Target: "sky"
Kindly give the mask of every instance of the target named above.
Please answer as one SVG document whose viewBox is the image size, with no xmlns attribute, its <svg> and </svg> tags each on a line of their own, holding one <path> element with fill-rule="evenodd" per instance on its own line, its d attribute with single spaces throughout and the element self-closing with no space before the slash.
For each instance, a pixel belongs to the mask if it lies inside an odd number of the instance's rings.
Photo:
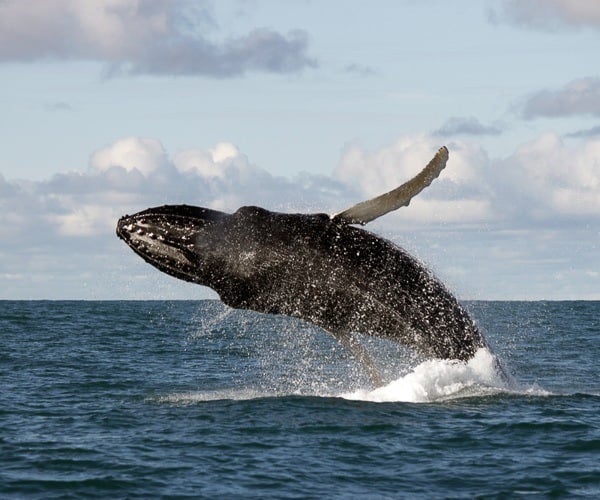
<svg viewBox="0 0 600 500">
<path fill-rule="evenodd" d="M 114 236 L 117 218 L 154 205 L 184 203 L 232 212 L 246 203 L 284 212 L 334 212 L 392 189 L 416 174 L 442 145 L 449 147 L 450 161 L 438 179 L 408 206 L 369 224 L 366 228 L 404 247 L 434 271 L 461 299 L 540 300 L 600 299 L 600 3 L 587 0 L 377 0 L 280 1 L 254 0 L 189 1 L 179 0 L 5 0 L 0 3 L 0 137 L 0 299 L 195 299 L 216 297 L 208 288 L 176 281 L 146 264 Z"/>
</svg>

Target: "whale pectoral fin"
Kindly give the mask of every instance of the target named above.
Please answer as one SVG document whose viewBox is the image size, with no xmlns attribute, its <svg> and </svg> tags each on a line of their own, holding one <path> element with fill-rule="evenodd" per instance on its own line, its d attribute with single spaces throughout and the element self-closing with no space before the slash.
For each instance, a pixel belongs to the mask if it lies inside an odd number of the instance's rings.
<svg viewBox="0 0 600 500">
<path fill-rule="evenodd" d="M 373 220 L 389 212 L 404 206 L 408 206 L 412 198 L 421 192 L 425 187 L 429 186 L 434 179 L 437 178 L 446 165 L 449 156 L 448 149 L 444 146 L 438 150 L 434 157 L 420 173 L 410 180 L 393 190 L 372 199 L 361 202 L 343 211 L 333 215 L 331 219 L 337 222 L 348 224 L 359 224 L 364 225 Z"/>
<path fill-rule="evenodd" d="M 354 335 L 345 332 L 343 333 L 331 333 L 342 345 L 348 349 L 365 370 L 371 382 L 375 388 L 383 386 L 383 380 L 380 373 L 373 360 L 364 347 Z"/>
</svg>

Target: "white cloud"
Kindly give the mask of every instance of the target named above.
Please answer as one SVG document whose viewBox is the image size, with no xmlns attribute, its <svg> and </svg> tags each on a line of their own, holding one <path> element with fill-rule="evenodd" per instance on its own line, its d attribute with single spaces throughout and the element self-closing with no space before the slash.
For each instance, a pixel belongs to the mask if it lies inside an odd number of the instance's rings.
<svg viewBox="0 0 600 500">
<path fill-rule="evenodd" d="M 437 149 L 426 135 L 418 137 L 404 137 L 399 139 L 394 143 L 375 151 L 366 151 L 357 145 L 350 146 L 343 155 L 341 160 L 334 173 L 335 177 L 359 190 L 363 195 L 372 196 L 387 191 L 414 176 L 426 165 Z"/>
<path fill-rule="evenodd" d="M 161 296 L 153 281 L 161 276 L 130 255 L 113 233 L 119 216 L 166 203 L 205 206 L 231 212 L 246 204 L 257 204 L 276 211 L 335 212 L 357 202 L 389 190 L 416 174 L 429 160 L 439 146 L 436 138 L 423 135 L 404 137 L 378 151 L 366 151 L 354 145 L 344 153 L 333 176 L 304 175 L 294 179 L 275 177 L 254 164 L 233 144 L 222 143 L 207 151 L 192 149 L 171 156 L 157 139 L 125 138 L 91 156 L 89 171 L 60 173 L 45 182 L 10 181 L 0 176 L 0 208 L 1 214 L 0 286 L 6 297 L 49 297 L 60 288 L 62 296 L 79 297 L 83 282 L 98 283 L 100 297 L 128 296 L 133 271 L 144 277 L 143 284 L 135 283 L 135 293 L 147 297 Z M 455 278 L 470 292 L 482 290 L 480 297 L 597 297 L 597 278 L 585 273 L 597 267 L 597 234 L 589 230 L 600 222 L 600 139 L 584 139 L 569 147 L 554 134 L 547 134 L 521 146 L 509 157 L 491 160 L 477 143 L 450 142 L 450 162 L 440 177 L 408 206 L 381 219 L 368 228 L 384 235 L 397 234 L 396 241 L 437 264 L 437 269 L 467 268 L 470 272 Z M 583 288 L 573 290 L 568 280 L 558 288 L 547 280 L 555 272 L 568 273 L 570 268 L 578 270 L 572 276 L 585 281 Z M 180 299 L 190 295 L 190 288 L 177 288 Z M 528 273 L 535 277 L 523 289 L 523 275 Z M 472 270 L 479 284 L 469 282 Z M 86 297 L 99 298 L 88 290 Z"/>
<path fill-rule="evenodd" d="M 600 3 L 594 0 L 499 0 L 500 7 L 498 11 L 492 11 L 492 20 L 505 20 L 520 25 L 541 29 L 556 29 L 564 27 L 586 27 L 600 28 Z"/>
<path fill-rule="evenodd" d="M 114 211 L 105 205 L 95 205 L 91 204 L 80 206 L 74 206 L 69 200 L 65 200 L 65 206 L 70 208 L 70 212 L 63 214 L 53 214 L 48 216 L 47 219 L 56 225 L 59 235 L 70 237 L 92 237 L 99 234 L 106 234 L 112 232 L 116 215 Z"/>
<path fill-rule="evenodd" d="M 590 139 L 575 147 L 568 147 L 556 134 L 548 133 L 518 148 L 514 154 L 498 163 L 496 180 L 503 183 L 505 187 L 504 194 L 510 197 L 505 209 L 525 215 L 538 219 L 547 220 L 569 216 L 579 216 L 587 218 L 597 218 L 600 214 L 600 138 Z"/>
<path fill-rule="evenodd" d="M 218 163 L 222 162 L 229 159 L 234 158 L 240 155 L 238 148 L 234 144 L 228 143 L 223 142 L 218 144 L 211 150 L 211 154 L 213 162 Z"/>
<path fill-rule="evenodd" d="M 5 0 L 0 3 L 0 61 L 67 60 L 92 60 L 107 63 L 107 74 L 204 75 L 218 77 L 228 77 L 240 75 L 250 71 L 262 71 L 280 73 L 296 72 L 316 65 L 315 61 L 306 55 L 308 40 L 305 32 L 297 30 L 284 35 L 267 28 L 259 28 L 237 38 L 231 37 L 224 41 L 214 41 L 207 36 L 215 24 L 211 17 L 209 3 L 180 0 L 96 0 L 92 2 L 75 0 Z"/>
<path fill-rule="evenodd" d="M 191 149 L 177 153 L 174 158 L 174 163 L 181 172 L 197 172 L 201 175 L 208 178 L 223 178 L 224 172 L 214 160 L 213 155 L 209 152 L 197 149 Z"/>
<path fill-rule="evenodd" d="M 310 205 L 326 211 L 332 199 L 336 199 L 344 187 L 331 179 L 327 182 L 318 182 L 314 179 L 295 181 L 274 176 L 254 165 L 232 143 L 220 143 L 208 151 L 193 149 L 182 151 L 170 158 L 159 139 L 128 137 L 119 140 L 91 155 L 89 172 L 68 172 L 58 174 L 43 182 L 7 181 L 0 175 L 0 208 L 3 214 L 3 224 L 0 228 L 0 234 L 11 239 L 16 244 L 40 239 L 50 246 L 65 237 L 98 238 L 113 233 L 117 218 L 126 213 L 132 213 L 148 207 L 168 203 L 185 203 L 206 206 L 231 212 L 244 204 L 259 204 L 275 210 L 294 209 L 294 200 L 298 200 L 298 205 Z"/>
<path fill-rule="evenodd" d="M 158 139 L 124 138 L 92 155 L 89 172 L 70 172 L 58 174 L 44 182 L 7 181 L 0 176 L 0 208 L 3 214 L 2 235 L 15 243 L 43 240 L 52 245 L 64 237 L 96 238 L 113 232 L 116 219 L 123 214 L 166 203 L 185 203 L 232 211 L 245 204 L 258 204 L 270 209 L 283 211 L 334 212 L 360 201 L 390 190 L 414 176 L 430 159 L 440 145 L 435 138 L 423 135 L 403 137 L 392 144 L 375 151 L 367 151 L 355 145 L 347 149 L 331 177 L 306 175 L 295 179 L 277 178 L 255 165 L 233 144 L 222 143 L 207 151 L 192 149 L 182 151 L 171 157 Z M 441 223 L 464 225 L 487 223 L 527 225 L 533 221 L 558 224 L 566 218 L 597 219 L 600 214 L 600 138 L 589 138 L 569 148 L 556 134 L 547 134 L 519 147 L 509 158 L 489 159 L 485 151 L 476 143 L 454 142 L 449 144 L 450 160 L 439 178 L 407 207 L 379 221 L 393 225 L 395 220 L 428 225 Z"/>
<path fill-rule="evenodd" d="M 404 220 L 445 222 L 474 221 L 487 219 L 490 215 L 489 201 L 486 193 L 485 172 L 489 165 L 489 160 L 482 148 L 472 143 L 454 142 L 448 145 L 451 152 L 447 167 L 432 185 L 411 202 L 410 207 L 397 211 L 397 216 Z M 365 151 L 355 144 L 346 151 L 334 173 L 336 178 L 353 187 L 366 199 L 388 191 L 411 179 L 427 164 L 441 145 L 439 139 L 424 135 L 403 137 L 391 145 L 375 151 Z"/>
<path fill-rule="evenodd" d="M 482 148 L 476 143 L 460 141 L 449 143 L 450 157 L 446 168 L 429 188 L 412 201 L 410 207 L 399 210 L 393 215 L 404 222 L 463 224 L 492 223 L 504 227 L 511 224 L 521 227 L 533 224 L 562 225 L 578 220 L 583 223 L 600 218 L 600 137 L 590 137 L 573 146 L 566 145 L 557 134 L 547 133 L 517 148 L 513 154 L 505 158 L 490 159 Z M 393 144 L 375 151 L 366 151 L 355 145 L 349 148 L 343 156 L 335 172 L 335 177 L 358 191 L 363 199 L 388 191 L 414 176 L 428 161 L 440 145 L 433 136 L 403 137 Z"/>
<path fill-rule="evenodd" d="M 177 169 L 183 172 L 194 172 L 205 178 L 216 178 L 225 179 L 227 175 L 227 164 L 232 162 L 236 158 L 242 155 L 236 146 L 230 143 L 223 142 L 218 144 L 212 149 L 208 151 L 196 149 L 191 149 L 182 151 L 175 155 L 173 162 Z"/>
<path fill-rule="evenodd" d="M 162 166 L 166 165 L 168 161 L 165 150 L 159 140 L 153 139 L 130 137 L 116 141 L 113 145 L 95 152 L 90 161 L 90 166 L 95 169 L 102 172 L 116 166 L 121 167 L 130 172 L 135 169 L 145 175 L 152 173 Z"/>
</svg>

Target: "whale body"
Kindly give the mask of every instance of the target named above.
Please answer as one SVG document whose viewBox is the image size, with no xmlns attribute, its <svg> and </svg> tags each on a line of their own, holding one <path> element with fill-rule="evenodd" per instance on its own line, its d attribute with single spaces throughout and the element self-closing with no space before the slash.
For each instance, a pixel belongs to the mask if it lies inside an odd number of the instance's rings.
<svg viewBox="0 0 600 500">
<path fill-rule="evenodd" d="M 185 205 L 167 205 L 147 209 L 117 221 L 117 235 L 148 263 L 171 276 L 212 288 L 226 305 L 234 308 L 295 317 L 313 324 L 328 332 L 350 348 L 363 364 L 376 385 L 382 383 L 377 370 L 354 333 L 385 338 L 402 344 L 427 357 L 468 361 L 480 347 L 488 347 L 484 337 L 465 309 L 447 288 L 420 262 L 399 246 L 355 225 L 364 224 L 392 210 L 409 204 L 410 200 L 437 177 L 446 164 L 448 152 L 444 146 L 419 175 L 389 193 L 361 203 L 335 215 L 278 213 L 254 206 L 245 206 L 230 214 L 210 209 Z"/>
</svg>

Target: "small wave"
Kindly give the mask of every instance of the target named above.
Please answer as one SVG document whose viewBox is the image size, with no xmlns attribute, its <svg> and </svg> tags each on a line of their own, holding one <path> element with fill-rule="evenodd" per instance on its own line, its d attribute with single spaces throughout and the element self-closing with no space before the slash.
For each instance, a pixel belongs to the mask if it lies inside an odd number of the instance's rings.
<svg viewBox="0 0 600 500">
<path fill-rule="evenodd" d="M 232 400 L 239 401 L 264 398 L 277 396 L 277 394 L 250 389 L 226 389 L 222 390 L 174 393 L 149 399 L 160 403 L 179 404 L 183 405 L 204 402 L 227 400 Z"/>
<path fill-rule="evenodd" d="M 467 363 L 448 360 L 428 360 L 418 365 L 409 373 L 391 382 L 387 385 L 373 390 L 367 390 L 363 389 L 341 395 L 344 399 L 378 402 L 430 402 L 465 397 L 488 395 L 504 392 L 512 392 L 515 388 L 498 371 L 495 356 L 487 349 L 483 348 L 478 350 L 474 357 Z"/>
</svg>

